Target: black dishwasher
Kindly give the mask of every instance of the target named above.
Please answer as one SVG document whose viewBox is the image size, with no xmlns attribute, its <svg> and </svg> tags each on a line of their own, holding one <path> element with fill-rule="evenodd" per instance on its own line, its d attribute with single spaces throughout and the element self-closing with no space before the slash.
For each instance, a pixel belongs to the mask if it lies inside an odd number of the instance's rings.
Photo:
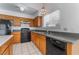
<svg viewBox="0 0 79 59">
<path fill-rule="evenodd" d="M 54 38 L 51 38 L 47 37 L 46 42 L 46 54 L 49 55 L 66 55 L 66 47 L 67 43 L 65 42 L 60 41 Z"/>
<path fill-rule="evenodd" d="M 28 42 L 32 41 L 31 40 L 31 34 L 29 33 L 31 33 L 29 28 L 22 28 L 21 31 L 21 43 Z"/>
</svg>

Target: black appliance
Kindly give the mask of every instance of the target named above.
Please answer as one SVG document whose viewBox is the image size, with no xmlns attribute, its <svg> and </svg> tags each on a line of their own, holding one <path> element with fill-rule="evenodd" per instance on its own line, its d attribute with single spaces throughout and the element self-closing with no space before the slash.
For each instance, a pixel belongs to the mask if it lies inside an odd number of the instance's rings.
<svg viewBox="0 0 79 59">
<path fill-rule="evenodd" d="M 0 19 L 0 26 L 1 24 L 0 30 L 4 32 L 5 32 L 4 35 L 10 35 L 11 33 L 11 24 L 10 20 L 8 20 Z M 0 34 L 3 34 L 3 33 L 0 32 Z"/>
<path fill-rule="evenodd" d="M 32 41 L 31 40 L 31 33 L 29 28 L 22 28 L 21 31 L 21 43 L 28 42 Z"/>
<path fill-rule="evenodd" d="M 67 43 L 65 42 L 60 41 L 55 39 L 56 38 L 51 38 L 47 37 L 46 42 L 46 54 L 49 55 L 66 55 L 66 49 Z"/>
</svg>

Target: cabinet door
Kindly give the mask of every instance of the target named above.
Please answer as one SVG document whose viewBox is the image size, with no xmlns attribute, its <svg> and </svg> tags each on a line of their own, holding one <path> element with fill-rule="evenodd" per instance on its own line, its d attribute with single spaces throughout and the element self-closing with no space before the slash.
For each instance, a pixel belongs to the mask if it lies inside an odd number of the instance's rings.
<svg viewBox="0 0 79 59">
<path fill-rule="evenodd" d="M 33 32 L 31 32 L 31 41 L 33 41 Z"/>
<path fill-rule="evenodd" d="M 32 32 L 31 35 L 31 39 L 32 41 L 36 46 L 37 47 L 39 48 L 39 42 L 38 33 L 36 33 Z"/>
<path fill-rule="evenodd" d="M 37 47 L 38 49 L 39 47 L 39 38 L 38 33 L 35 33 L 35 44 Z"/>
<path fill-rule="evenodd" d="M 4 51 L 5 51 L 10 44 L 11 40 L 8 41 L 0 47 L 0 55 L 2 55 Z"/>
<path fill-rule="evenodd" d="M 33 41 L 36 46 L 36 44 L 37 34 L 35 32 L 33 35 Z"/>
<path fill-rule="evenodd" d="M 72 55 L 72 44 L 71 43 L 67 43 L 67 49 L 66 47 L 67 52 L 66 50 L 67 54 L 68 55 Z"/>
<path fill-rule="evenodd" d="M 39 37 L 37 37 L 35 42 L 37 47 L 38 49 L 39 47 Z"/>
<path fill-rule="evenodd" d="M 1 46 L 0 47 L 0 55 L 10 55 L 11 53 L 9 52 L 12 52 L 11 48 L 13 44 L 13 37 Z"/>
<path fill-rule="evenodd" d="M 42 16 L 38 16 L 33 20 L 34 24 L 34 27 L 41 27 L 42 25 Z"/>
<path fill-rule="evenodd" d="M 13 32 L 14 38 L 14 43 L 20 43 L 21 41 L 21 35 L 20 37 L 21 33 L 19 32 Z"/>
<path fill-rule="evenodd" d="M 9 53 L 8 49 L 2 54 L 5 55 L 9 55 Z"/>
<path fill-rule="evenodd" d="M 42 35 L 40 35 L 40 37 L 39 41 L 40 39 L 39 43 L 40 47 L 39 45 L 40 49 L 40 50 L 42 54 L 46 54 L 46 37 Z"/>
<path fill-rule="evenodd" d="M 4 55 L 10 55 L 10 49 L 8 47 L 3 54 Z"/>
<path fill-rule="evenodd" d="M 34 44 L 36 44 L 36 41 L 37 37 L 36 33 L 32 32 L 31 35 L 31 39 Z"/>
<path fill-rule="evenodd" d="M 35 36 L 33 31 L 32 33 L 31 31 L 31 39 L 34 44 L 34 42 Z"/>
<path fill-rule="evenodd" d="M 16 18 L 14 18 L 14 26 L 20 26 L 20 19 Z"/>
</svg>

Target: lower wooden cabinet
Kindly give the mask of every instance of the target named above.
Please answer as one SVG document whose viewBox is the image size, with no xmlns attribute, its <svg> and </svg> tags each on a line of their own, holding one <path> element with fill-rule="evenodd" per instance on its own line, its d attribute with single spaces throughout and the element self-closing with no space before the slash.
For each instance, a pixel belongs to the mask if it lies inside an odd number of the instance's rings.
<svg viewBox="0 0 79 59">
<path fill-rule="evenodd" d="M 31 32 L 31 40 L 34 44 L 35 42 L 35 33 L 33 32 Z"/>
<path fill-rule="evenodd" d="M 35 43 L 38 49 L 39 47 L 40 49 L 39 45 L 39 41 L 40 41 L 38 37 L 38 33 L 37 36 L 35 40 L 36 40 Z"/>
<path fill-rule="evenodd" d="M 72 55 L 72 44 L 71 43 L 67 43 L 67 48 L 66 49 L 67 55 Z"/>
<path fill-rule="evenodd" d="M 13 32 L 12 35 L 14 35 L 14 40 L 13 40 L 15 45 L 15 43 L 20 43 L 21 41 L 21 32 L 20 31 L 18 32 Z"/>
<path fill-rule="evenodd" d="M 12 49 L 13 41 L 13 36 L 11 39 L 1 46 L 0 47 L 0 55 L 12 55 L 12 51 L 13 53 Z"/>
<path fill-rule="evenodd" d="M 3 55 L 10 55 L 10 48 L 9 47 L 4 51 Z"/>
<path fill-rule="evenodd" d="M 38 34 L 33 32 L 31 32 L 31 39 L 35 45 L 39 44 L 37 43 L 38 39 Z"/>
<path fill-rule="evenodd" d="M 31 39 L 32 41 L 40 51 L 42 54 L 46 54 L 46 36 L 38 34 L 39 33 L 31 32 Z"/>
<path fill-rule="evenodd" d="M 44 35 L 40 35 L 39 33 L 39 39 L 40 37 L 39 42 L 39 47 L 42 54 L 46 54 L 46 37 Z"/>
</svg>

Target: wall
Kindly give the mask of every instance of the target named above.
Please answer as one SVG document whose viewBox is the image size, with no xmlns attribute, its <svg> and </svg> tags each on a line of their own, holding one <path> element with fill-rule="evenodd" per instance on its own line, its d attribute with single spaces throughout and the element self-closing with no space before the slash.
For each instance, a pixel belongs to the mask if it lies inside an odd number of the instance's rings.
<svg viewBox="0 0 79 59">
<path fill-rule="evenodd" d="M 54 12 L 56 10 L 60 10 L 60 20 L 58 24 L 59 24 L 62 30 L 64 30 L 64 29 L 71 32 L 75 32 L 79 33 L 79 3 L 57 3 L 55 4 L 54 2 L 53 4 L 49 4 L 46 6 L 48 10 L 49 13 Z M 52 8 L 49 8 L 50 7 Z M 53 23 L 53 22 L 52 21 L 52 23 Z"/>
<path fill-rule="evenodd" d="M 60 19 L 61 19 L 59 23 L 63 29 L 66 29 L 67 31 L 74 32 L 78 32 L 79 34 L 79 4 L 63 4 L 62 6 L 61 4 L 60 10 L 61 16 L 60 14 Z"/>
</svg>

